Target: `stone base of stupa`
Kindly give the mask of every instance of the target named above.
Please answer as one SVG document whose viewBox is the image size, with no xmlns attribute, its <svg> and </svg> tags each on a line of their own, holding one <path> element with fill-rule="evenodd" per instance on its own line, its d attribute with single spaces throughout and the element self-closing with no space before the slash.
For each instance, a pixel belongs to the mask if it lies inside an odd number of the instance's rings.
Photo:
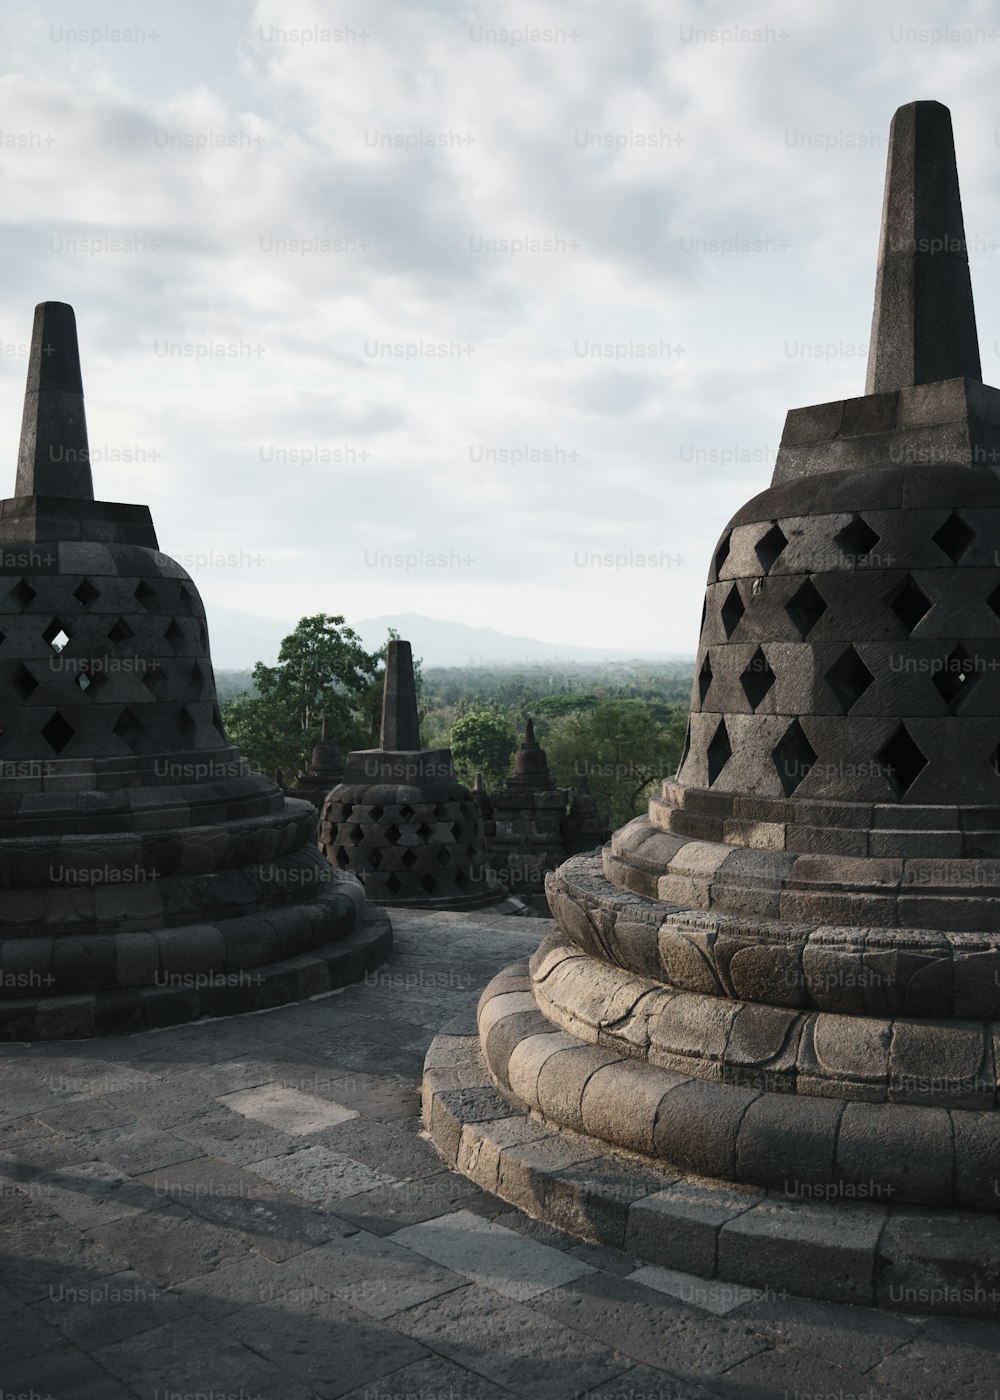
<svg viewBox="0 0 1000 1400">
<path fill-rule="evenodd" d="M 681 1111 L 674 1122 L 682 1167 L 655 1153 L 657 1086 L 649 1083 L 647 1067 L 598 1047 L 587 1046 L 557 1029 L 534 1007 L 529 963 L 514 963 L 493 980 L 480 998 L 479 1011 L 449 1023 L 428 1048 L 423 1079 L 423 1117 L 430 1139 L 450 1166 L 535 1219 L 659 1266 L 751 1288 L 768 1297 L 791 1295 L 836 1302 L 874 1305 L 912 1315 L 936 1314 L 995 1319 L 1000 1313 L 1000 1219 L 954 1208 L 927 1208 L 871 1198 L 861 1189 L 800 1186 L 796 1195 L 703 1175 L 696 1165 L 711 1155 L 728 1126 L 704 1097 L 705 1084 L 668 1077 Z M 794 1146 L 786 1140 L 773 1145 L 792 1171 Z M 546 1074 L 554 1056 L 563 1058 L 559 1075 Z"/>
<path fill-rule="evenodd" d="M 385 912 L 370 906 L 353 931 L 341 939 L 288 958 L 237 971 L 202 965 L 202 970 L 169 976 L 137 988 L 80 995 L 0 1000 L 0 1041 L 76 1039 L 121 1032 L 155 1029 L 203 1019 L 266 1010 L 329 993 L 359 981 L 388 960 L 392 952 L 392 926 Z"/>
<path fill-rule="evenodd" d="M 125 797 L 118 830 L 79 834 L 85 803 L 115 797 L 98 790 L 49 799 L 44 832 L 30 831 L 30 814 L 7 823 L 18 835 L 0 837 L 4 873 L 0 885 L 0 1040 L 62 1039 L 153 1028 L 215 1016 L 262 1010 L 333 990 L 359 979 L 390 956 L 392 929 L 385 911 L 367 903 L 363 887 L 353 875 L 333 869 L 312 843 L 317 818 L 311 805 L 272 796 L 266 781 L 252 776 L 195 788 L 130 787 L 139 816 L 130 820 Z M 243 817 L 232 819 L 240 783 Z"/>
</svg>

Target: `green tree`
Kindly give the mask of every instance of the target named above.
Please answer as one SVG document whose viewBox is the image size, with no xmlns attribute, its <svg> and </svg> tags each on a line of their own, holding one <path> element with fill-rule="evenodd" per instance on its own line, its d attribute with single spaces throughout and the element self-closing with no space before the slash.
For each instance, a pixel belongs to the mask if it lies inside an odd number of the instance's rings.
<svg viewBox="0 0 1000 1400">
<path fill-rule="evenodd" d="M 687 721 L 687 706 L 674 706 L 664 718 L 660 704 L 640 699 L 603 700 L 589 708 L 555 718 L 538 737 L 547 751 L 550 771 L 560 785 L 576 788 L 585 774 L 601 811 L 608 813 L 613 827 L 618 827 L 642 812 L 663 778 L 674 775 L 680 755 Z"/>
<path fill-rule="evenodd" d="M 511 757 L 517 745 L 512 723 L 503 709 L 493 703 L 477 703 L 462 708 L 451 728 L 450 743 L 457 771 L 464 782 L 471 783 L 477 771 L 482 773 L 486 787 L 494 790 L 501 785 L 510 772 Z"/>
<path fill-rule="evenodd" d="M 251 764 L 268 773 L 280 766 L 290 782 L 304 769 L 310 752 L 319 737 L 323 715 L 330 716 L 333 734 L 344 749 L 365 746 L 369 736 L 369 719 L 365 707 L 380 666 L 380 655 L 366 653 L 359 637 L 339 615 L 320 614 L 301 619 L 294 631 L 283 640 L 275 667 L 258 663 L 252 672 L 258 695 L 238 697 L 223 704 L 222 713 L 227 731 Z"/>
</svg>

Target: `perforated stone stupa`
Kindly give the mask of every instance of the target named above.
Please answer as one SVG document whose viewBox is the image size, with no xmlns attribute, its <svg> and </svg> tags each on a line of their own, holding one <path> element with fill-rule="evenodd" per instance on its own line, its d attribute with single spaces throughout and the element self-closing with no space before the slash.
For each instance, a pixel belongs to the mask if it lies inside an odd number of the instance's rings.
<svg viewBox="0 0 1000 1400">
<path fill-rule="evenodd" d="M 513 893 L 526 902 L 545 908 L 544 890 L 546 873 L 558 867 L 566 855 L 562 827 L 569 803 L 570 791 L 557 786 L 549 770 L 546 753 L 537 740 L 532 719 L 527 717 L 524 737 L 514 756 L 514 770 L 501 791 L 492 797 L 495 832 L 489 843 L 490 858 Z"/>
<path fill-rule="evenodd" d="M 358 979 L 391 950 L 391 928 L 380 911 L 368 911 L 362 887 L 350 874 L 334 871 L 315 848 L 316 811 L 304 802 L 286 801 L 272 782 L 251 770 L 225 734 L 216 698 L 204 607 L 186 571 L 160 551 L 148 508 L 94 500 L 74 313 L 68 305 L 49 302 L 35 309 L 15 495 L 0 505 L 0 1036 L 9 1039 L 76 1036 L 152 1026 L 280 1004 Z"/>
<path fill-rule="evenodd" d="M 789 412 L 771 485 L 734 515 L 712 555 L 697 658 L 689 736 L 677 776 L 597 855 L 568 860 L 547 884 L 556 926 L 527 968 L 513 968 L 487 988 L 479 1007 L 479 1041 L 434 1043 L 424 1100 L 434 1139 L 468 1172 L 496 1160 L 498 1190 L 531 1211 L 661 1263 L 773 1288 L 920 1311 L 995 1315 L 1000 1294 L 1000 1058 L 1000 392 L 982 383 L 949 111 L 935 101 L 901 107 L 892 124 L 866 395 Z M 536 1115 L 521 1133 L 467 1116 L 479 1064 L 507 1114 Z M 631 1151 L 633 1176 L 607 1152 Z"/>
<path fill-rule="evenodd" d="M 320 739 L 313 748 L 308 768 L 290 795 L 312 803 L 320 812 L 329 792 L 343 780 L 344 762 L 342 753 L 331 732 L 330 720 L 325 715 L 322 721 Z"/>
<path fill-rule="evenodd" d="M 379 749 L 352 751 L 347 758 L 342 781 L 329 793 L 321 813 L 319 847 L 337 868 L 354 872 L 362 879 L 369 897 L 381 904 L 461 909 L 503 901 L 507 893 L 491 878 L 483 842 L 483 821 L 476 798 L 456 778 L 450 749 L 422 750 L 411 648 L 408 641 L 390 641 L 387 653 Z"/>
</svg>

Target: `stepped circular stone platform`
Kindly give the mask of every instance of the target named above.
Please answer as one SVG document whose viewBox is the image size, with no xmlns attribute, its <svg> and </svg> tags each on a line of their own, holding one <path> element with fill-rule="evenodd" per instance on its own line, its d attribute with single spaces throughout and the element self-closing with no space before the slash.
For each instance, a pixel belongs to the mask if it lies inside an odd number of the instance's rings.
<svg viewBox="0 0 1000 1400">
<path fill-rule="evenodd" d="M 497 976 L 480 997 L 479 1014 L 452 1021 L 428 1048 L 423 1077 L 423 1119 L 432 1141 L 449 1165 L 536 1219 L 663 1267 L 780 1294 L 872 1305 L 912 1315 L 935 1313 L 995 1319 L 1000 1311 L 1000 1221 L 968 1211 L 937 1211 L 880 1200 L 863 1181 L 837 1190 L 803 1181 L 794 1195 L 721 1180 L 708 1173 L 711 1155 L 730 1125 L 712 1100 L 712 1087 L 672 1073 L 653 1083 L 626 1054 L 583 1045 L 553 1027 L 534 1005 L 529 964 L 518 962 Z M 676 1163 L 650 1157 L 658 1129 L 669 1132 Z M 790 1172 L 796 1169 L 796 1143 L 774 1144 Z"/>
<path fill-rule="evenodd" d="M 391 927 L 382 912 L 369 910 L 359 881 L 332 868 L 315 847 L 317 812 L 310 803 L 288 800 L 229 744 L 218 708 L 203 604 L 188 573 L 160 551 L 148 509 L 94 500 L 73 311 L 57 302 L 36 309 L 15 497 L 0 503 L 0 1039 L 86 1036 L 267 1007 L 343 985 L 385 959 L 391 948 Z"/>
<path fill-rule="evenodd" d="M 565 1192 L 565 1169 L 582 1133 L 594 1152 L 627 1151 L 679 1182 L 708 1177 L 708 1216 L 721 1228 L 706 1271 L 838 1299 L 848 1290 L 904 1310 L 1000 1315 L 1000 585 L 1000 392 L 982 385 L 949 112 L 938 103 L 901 107 L 892 124 L 867 395 L 789 412 L 770 487 L 741 509 L 723 532 L 709 571 L 687 739 L 676 778 L 597 855 L 576 856 L 547 878 L 547 896 L 558 927 L 532 958 L 527 977 L 494 981 L 480 1004 L 476 1089 L 487 1080 L 517 1118 L 510 1150 L 544 1123 L 555 1136 L 543 1188 L 528 1205 L 549 1220 Z M 660 1250 L 677 1224 L 673 1204 L 655 1226 L 631 1203 L 630 1251 Z M 471 1139 L 478 1135 L 475 1095 L 453 1104 Z M 430 1131 L 448 1151 L 455 1128 L 437 1129 L 431 1101 Z"/>
</svg>

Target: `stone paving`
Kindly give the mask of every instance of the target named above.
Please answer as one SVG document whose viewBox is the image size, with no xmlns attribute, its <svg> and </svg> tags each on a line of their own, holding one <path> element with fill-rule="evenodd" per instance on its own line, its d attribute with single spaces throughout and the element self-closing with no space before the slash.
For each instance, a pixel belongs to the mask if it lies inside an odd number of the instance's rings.
<svg viewBox="0 0 1000 1400">
<path fill-rule="evenodd" d="M 393 961 L 354 988 L 280 1010 L 118 1038 L 4 1046 L 0 1108 L 0 1225 L 3 1241 L 0 1395 L 65 1400 L 202 1397 L 206 1400 L 503 1400 L 680 1400 L 686 1398 L 872 1400 L 880 1397 L 1000 1398 L 1000 1323 L 915 1318 L 758 1292 L 667 1271 L 535 1223 L 448 1169 L 422 1135 L 418 1106 L 422 1058 L 436 1030 L 469 1007 L 496 971 L 533 951 L 551 923 L 491 915 L 396 912 Z"/>
</svg>

